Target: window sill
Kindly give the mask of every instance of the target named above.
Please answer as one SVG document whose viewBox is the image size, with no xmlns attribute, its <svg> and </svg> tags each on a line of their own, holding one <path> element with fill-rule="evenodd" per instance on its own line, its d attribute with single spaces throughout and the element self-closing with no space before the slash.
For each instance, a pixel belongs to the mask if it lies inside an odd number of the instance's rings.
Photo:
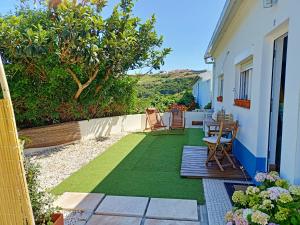
<svg viewBox="0 0 300 225">
<path fill-rule="evenodd" d="M 234 105 L 240 107 L 248 109 L 250 109 L 251 105 L 251 100 L 237 99 L 234 100 Z"/>
<path fill-rule="evenodd" d="M 218 96 L 217 99 L 218 102 L 223 102 L 223 96 Z"/>
</svg>

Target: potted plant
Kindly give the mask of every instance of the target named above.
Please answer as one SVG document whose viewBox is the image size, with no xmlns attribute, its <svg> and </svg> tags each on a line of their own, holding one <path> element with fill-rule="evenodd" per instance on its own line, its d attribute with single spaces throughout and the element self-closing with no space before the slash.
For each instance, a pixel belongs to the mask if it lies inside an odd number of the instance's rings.
<svg viewBox="0 0 300 225">
<path fill-rule="evenodd" d="M 256 182 L 260 183 L 260 186 L 249 186 L 245 192 L 241 191 L 237 191 L 233 194 L 232 199 L 234 203 L 234 208 L 226 214 L 227 225 L 236 225 L 240 224 L 247 225 L 295 225 L 300 224 L 300 186 L 291 185 L 285 180 L 280 178 L 278 172 L 272 172 L 268 173 L 258 173 L 255 178 Z"/>
<path fill-rule="evenodd" d="M 217 99 L 218 102 L 223 102 L 223 96 L 218 96 Z"/>
<path fill-rule="evenodd" d="M 234 105 L 245 108 L 250 109 L 251 105 L 251 101 L 250 100 L 242 99 L 235 99 L 234 101 Z"/>
<path fill-rule="evenodd" d="M 62 213 L 55 213 L 53 215 L 52 213 L 51 219 L 51 223 L 52 221 L 53 225 L 64 225 L 64 218 Z"/>
</svg>

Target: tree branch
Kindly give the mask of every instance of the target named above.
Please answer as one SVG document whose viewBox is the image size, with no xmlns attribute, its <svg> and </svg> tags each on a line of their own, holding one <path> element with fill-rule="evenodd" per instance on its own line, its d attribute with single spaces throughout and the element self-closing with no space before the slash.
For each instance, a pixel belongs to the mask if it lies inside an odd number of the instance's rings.
<svg viewBox="0 0 300 225">
<path fill-rule="evenodd" d="M 96 79 L 97 75 L 99 71 L 98 65 L 96 65 L 97 69 L 95 70 L 93 74 L 85 84 L 83 84 L 83 88 L 85 88 L 90 85 L 91 82 Z"/>
<path fill-rule="evenodd" d="M 76 83 L 78 87 L 78 89 L 74 97 L 75 100 L 77 100 L 80 96 L 84 89 L 88 87 L 91 83 L 94 79 L 95 80 L 99 71 L 98 64 L 94 67 L 96 67 L 96 69 L 93 73 L 92 76 L 89 77 L 88 81 L 83 84 L 81 82 L 74 71 L 73 72 L 71 68 L 67 68 L 68 73 L 69 72 L 73 79 Z"/>
<path fill-rule="evenodd" d="M 110 67 L 106 70 L 103 80 L 106 81 L 107 81 L 112 71 L 111 67 Z M 96 94 L 98 94 L 102 88 L 104 86 L 102 85 L 98 85 L 96 89 Z"/>
<path fill-rule="evenodd" d="M 82 86 L 82 84 L 75 73 L 69 68 L 67 68 L 68 73 L 69 72 L 73 79 L 76 83 L 78 86 L 78 88 L 81 88 Z"/>
</svg>

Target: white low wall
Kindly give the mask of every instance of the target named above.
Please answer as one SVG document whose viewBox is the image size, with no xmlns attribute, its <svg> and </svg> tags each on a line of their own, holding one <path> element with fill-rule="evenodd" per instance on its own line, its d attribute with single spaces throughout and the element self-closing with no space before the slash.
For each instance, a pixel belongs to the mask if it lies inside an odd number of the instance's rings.
<svg viewBox="0 0 300 225">
<path fill-rule="evenodd" d="M 123 132 L 140 132 L 145 130 L 146 124 L 146 118 L 145 114 L 138 114 L 134 115 L 129 115 L 94 119 L 82 121 L 66 123 L 24 130 L 19 132 L 31 139 L 32 143 L 25 147 L 27 153 L 48 149 L 58 146 L 67 144 L 75 141 L 92 139 L 103 136 L 102 137 Z M 211 116 L 211 112 L 202 111 L 200 112 L 185 112 L 185 128 L 200 128 L 203 126 L 193 126 L 191 121 L 202 121 L 206 118 Z M 170 113 L 161 113 L 165 126 L 169 126 L 170 117 Z"/>
<path fill-rule="evenodd" d="M 95 119 L 87 120 L 78 122 L 79 124 L 81 136 L 82 139 L 90 139 L 101 136 L 108 136 L 112 134 L 116 134 L 122 132 L 135 132 L 144 131 L 145 127 L 146 118 L 145 114 L 138 114 L 134 115 L 130 115 L 111 117 Z M 186 128 L 196 128 L 201 126 L 193 126 L 191 121 L 202 121 L 208 117 L 212 114 L 208 112 L 185 112 L 186 124 Z M 164 122 L 166 126 L 169 126 L 170 113 L 161 113 Z"/>
<path fill-rule="evenodd" d="M 145 115 L 141 114 L 138 114 L 134 115 L 129 115 L 103 118 L 80 121 L 79 122 L 80 131 L 82 139 L 90 139 L 101 136 L 108 136 L 112 134 L 116 134 L 122 132 L 136 132 L 141 131 L 145 129 Z"/>
</svg>

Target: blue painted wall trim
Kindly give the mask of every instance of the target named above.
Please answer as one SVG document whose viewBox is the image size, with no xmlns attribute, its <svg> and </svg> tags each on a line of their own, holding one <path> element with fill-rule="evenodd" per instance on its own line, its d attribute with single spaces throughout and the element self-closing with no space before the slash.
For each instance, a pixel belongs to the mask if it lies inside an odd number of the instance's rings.
<svg viewBox="0 0 300 225">
<path fill-rule="evenodd" d="M 249 175 L 253 178 L 254 178 L 257 172 L 266 172 L 266 158 L 258 157 L 257 157 L 238 140 L 236 139 L 234 143 L 233 150 L 233 152 L 235 156 L 240 162 L 243 166 Z"/>
</svg>

